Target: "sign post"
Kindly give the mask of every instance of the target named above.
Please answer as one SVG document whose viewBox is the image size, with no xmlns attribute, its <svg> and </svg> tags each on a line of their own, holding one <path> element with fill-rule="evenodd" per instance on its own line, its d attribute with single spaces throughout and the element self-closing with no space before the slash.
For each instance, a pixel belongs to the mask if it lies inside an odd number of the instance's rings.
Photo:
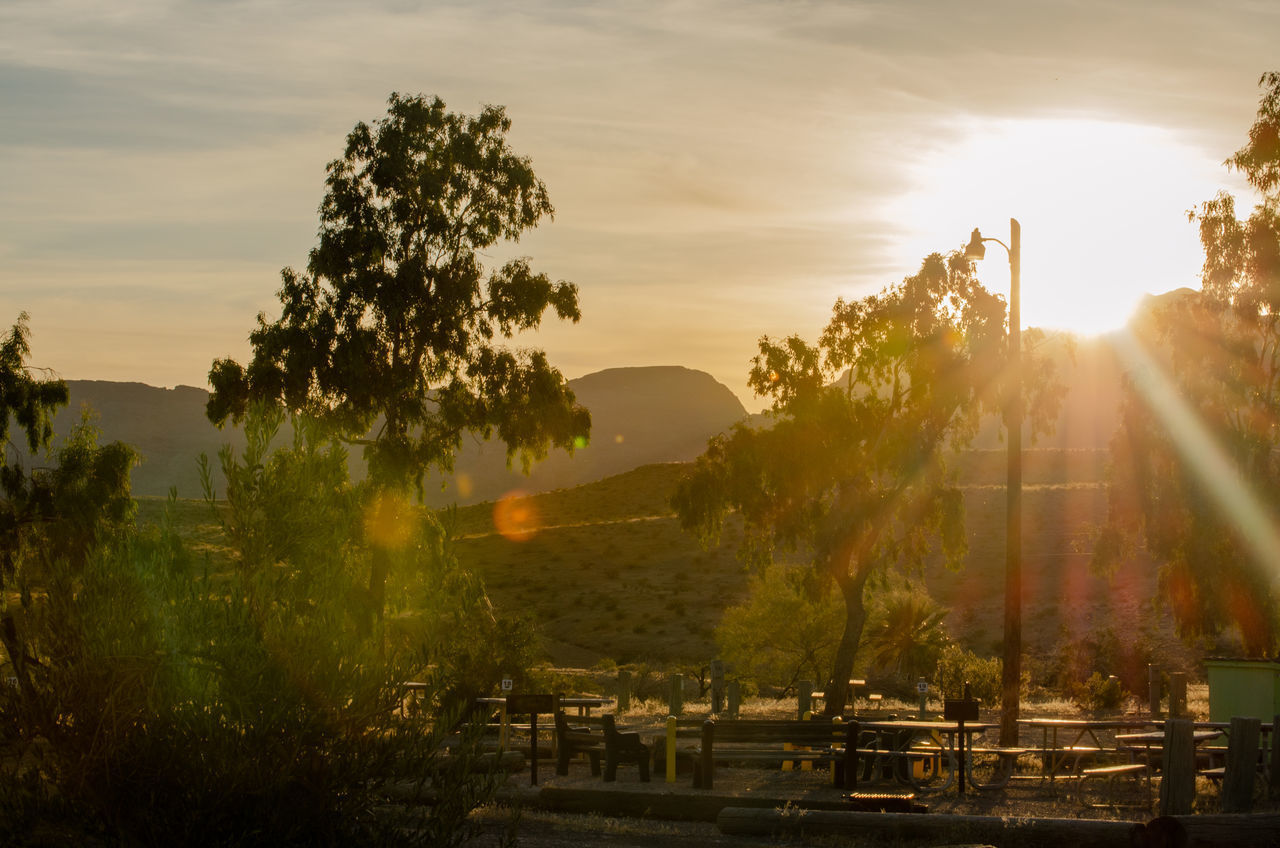
<svg viewBox="0 0 1280 848">
<path fill-rule="evenodd" d="M 964 726 L 966 721 L 976 721 L 979 717 L 979 702 L 970 696 L 970 684 L 966 682 L 963 689 L 963 698 L 957 699 L 944 699 L 944 720 L 957 722 L 957 741 L 955 746 L 958 751 L 958 791 L 962 796 L 965 792 L 966 736 Z"/>
<path fill-rule="evenodd" d="M 538 753 L 538 742 L 537 717 L 539 713 L 554 713 L 555 707 L 555 700 L 553 694 L 512 694 L 507 696 L 507 702 L 506 707 L 508 715 L 530 714 L 530 763 L 531 785 L 537 785 Z"/>
</svg>

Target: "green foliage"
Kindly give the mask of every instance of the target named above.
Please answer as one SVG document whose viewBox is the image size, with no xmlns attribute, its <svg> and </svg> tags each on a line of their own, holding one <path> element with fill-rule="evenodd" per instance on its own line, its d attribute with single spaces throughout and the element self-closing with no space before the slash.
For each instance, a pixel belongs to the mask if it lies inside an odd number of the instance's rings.
<svg viewBox="0 0 1280 848">
<path fill-rule="evenodd" d="M 493 342 L 538 327 L 547 308 L 563 319 L 579 320 L 577 287 L 532 271 L 526 259 L 517 259 L 486 273 L 481 253 L 503 240 L 514 241 L 554 211 L 527 158 L 518 157 L 506 144 L 510 122 L 501 107 L 487 107 L 474 118 L 448 112 L 440 99 L 391 94 L 386 117 L 370 125 L 360 122 L 348 136 L 344 157 L 329 163 L 317 246 L 311 251 L 306 272 L 284 269 L 279 320 L 260 319 L 250 338 L 254 353 L 248 368 L 226 358 L 213 363 L 208 414 L 213 422 L 243 418 L 251 399 L 270 399 L 315 418 L 346 439 L 361 440 L 379 418 L 377 436 L 363 443 L 372 480 L 397 489 L 420 480 L 431 466 L 449 468 L 465 431 L 496 435 L 527 462 L 553 446 L 568 449 L 589 430 L 589 416 L 541 351 L 512 351 Z"/>
<path fill-rule="evenodd" d="M 386 116 L 371 127 L 361 121 L 348 136 L 344 157 L 328 164 L 318 244 L 312 249 L 305 273 L 285 268 L 280 295 L 281 316 L 273 323 L 260 316 L 250 336 L 253 358 L 247 367 L 227 358 L 215 361 L 208 376 L 213 389 L 206 413 L 213 422 L 241 421 L 255 401 L 270 402 L 302 414 L 338 438 L 362 445 L 374 491 L 370 503 L 379 512 L 399 504 L 371 503 L 388 491 L 395 500 L 417 487 L 430 467 L 450 470 L 464 433 L 499 437 L 507 445 L 509 463 L 518 453 L 526 469 L 552 447 L 571 450 L 591 427 L 588 411 L 577 403 L 560 372 L 550 366 L 542 350 L 510 349 L 494 342 L 537 328 L 548 308 L 560 318 L 578 321 L 577 286 L 532 271 L 526 259 L 515 259 L 486 273 L 481 254 L 502 240 L 514 240 L 554 212 L 544 187 L 527 160 L 511 151 L 506 142 L 510 121 L 500 107 L 487 107 L 475 118 L 448 113 L 440 100 L 392 94 Z M 352 598 L 363 601 L 362 634 L 371 635 L 375 618 L 382 619 L 391 553 L 376 535 L 367 590 Z"/>
<path fill-rule="evenodd" d="M 777 548 L 803 551 L 816 569 L 840 588 L 846 609 L 843 631 L 828 680 L 849 678 L 867 617 L 862 594 L 868 579 L 891 568 L 916 570 L 934 547 L 940 548 L 947 563 L 958 567 L 966 551 L 962 500 L 946 464 L 947 452 L 970 441 L 982 414 L 999 410 L 1006 351 L 1003 302 L 976 283 L 970 265 L 956 253 L 947 259 L 935 253 L 924 261 L 918 273 L 876 295 L 849 303 L 837 301 L 831 320 L 815 347 L 794 336 L 780 342 L 764 338 L 748 379 L 758 394 L 772 398 L 769 426 L 756 429 L 741 425 L 711 442 L 671 500 L 683 526 L 705 540 L 715 539 L 726 516 L 737 510 L 745 526 L 744 555 L 756 563 L 767 562 Z M 1054 415 L 1063 390 L 1052 382 L 1052 372 L 1029 350 L 1022 389 L 1040 428 Z M 833 698 L 826 710 L 838 713 L 844 706 Z M 1035 334 L 1027 333 L 1023 342 L 1034 348 Z"/>
<path fill-rule="evenodd" d="M 1280 498 L 1280 358 L 1280 162 L 1280 73 L 1263 74 L 1264 95 L 1248 143 L 1226 163 L 1242 171 L 1263 197 L 1246 220 L 1237 218 L 1234 197 L 1224 192 L 1194 211 L 1205 253 L 1201 290 L 1171 300 L 1138 335 L 1125 388 L 1121 427 L 1113 443 L 1110 520 L 1099 545 L 1098 564 L 1108 568 L 1132 546 L 1128 540 L 1138 536 L 1161 564 L 1160 597 L 1171 609 L 1181 632 L 1188 637 L 1238 630 L 1246 655 L 1269 656 L 1280 642 L 1280 613 L 1273 581 L 1277 555 L 1275 505 Z"/>
<path fill-rule="evenodd" d="M 1065 632 L 1058 637 L 1058 648 L 1043 667 L 1036 682 L 1070 697 L 1075 697 L 1087 680 L 1095 674 L 1117 677 L 1125 690 L 1134 691 L 1144 686 L 1147 679 L 1147 666 L 1152 660 L 1149 643 L 1144 639 L 1123 642 L 1112 628 L 1104 627 L 1074 638 Z"/>
<path fill-rule="evenodd" d="M 1082 708 L 1091 712 L 1117 711 L 1130 696 L 1121 683 L 1120 679 L 1114 675 L 1104 676 L 1099 672 L 1094 672 L 1084 683 L 1078 686 L 1072 694 L 1073 697 Z"/>
<path fill-rule="evenodd" d="M 800 680 L 821 681 L 830 670 L 844 616 L 842 603 L 830 585 L 817 589 L 806 585 L 803 571 L 780 564 L 771 564 L 749 580 L 747 598 L 741 603 L 727 607 L 715 631 L 715 638 L 722 657 L 735 677 L 751 679 L 757 686 L 780 687 L 784 693 L 793 692 Z"/>
<path fill-rule="evenodd" d="M 919 677 L 933 677 L 941 653 L 949 641 L 943 623 L 948 611 L 932 601 L 923 586 L 911 584 L 893 586 L 875 598 L 867 640 L 872 651 L 871 668 L 889 672 L 898 678 L 914 682 Z"/>
<path fill-rule="evenodd" d="M 10 428 L 15 422 L 32 453 L 43 452 L 53 435 L 52 421 L 57 409 L 69 402 L 66 382 L 52 378 L 38 378 L 26 361 L 30 353 L 26 312 L 20 314 L 9 334 L 0 344 L 0 439 L 5 451 L 0 466 L 0 566 L 0 589 L 5 588 L 7 579 L 12 577 L 22 536 L 26 528 L 46 517 L 45 498 L 36 490 L 38 485 L 17 462 L 10 450 Z"/>
<path fill-rule="evenodd" d="M 939 657 L 936 674 L 937 690 L 946 698 L 957 698 L 962 696 L 965 683 L 970 685 L 971 695 L 987 707 L 994 707 L 1000 704 L 1002 696 L 1002 660 L 997 657 L 983 657 L 952 643 L 944 648 Z"/>
<path fill-rule="evenodd" d="M 281 422 L 278 415 L 249 416 L 245 454 L 224 450 L 220 457 L 230 486 L 223 525 L 237 552 L 235 567 L 225 574 L 202 571 L 177 538 L 169 515 L 159 527 L 115 539 L 101 535 L 82 560 L 25 550 L 18 568 L 30 581 L 20 620 L 23 655 L 29 657 L 29 687 L 21 692 L 0 686 L 0 725 L 5 754 L 0 796 L 13 797 L 13 829 L 56 818 L 79 830 L 129 844 L 226 845 L 461 844 L 471 833 L 467 813 L 493 795 L 497 781 L 474 773 L 476 740 L 466 740 L 446 755 L 439 747 L 452 716 L 399 717 L 404 686 L 420 666 L 420 652 L 358 638 L 351 602 L 367 566 L 357 530 L 362 524 L 361 498 L 347 484 L 343 451 L 311 442 L 307 426 L 297 426 L 291 449 L 267 449 Z M 415 802 L 397 815 L 385 807 L 392 796 Z M 422 792 L 434 786 L 434 807 L 424 806 Z"/>
</svg>

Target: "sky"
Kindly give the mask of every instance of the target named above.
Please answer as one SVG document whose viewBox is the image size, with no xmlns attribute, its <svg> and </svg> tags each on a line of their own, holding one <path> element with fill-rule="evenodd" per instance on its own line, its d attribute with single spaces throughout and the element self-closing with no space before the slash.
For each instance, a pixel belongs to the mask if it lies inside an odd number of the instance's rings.
<svg viewBox="0 0 1280 848">
<path fill-rule="evenodd" d="M 65 377 L 203 386 L 213 358 L 249 358 L 247 336 L 259 311 L 276 316 L 280 269 L 304 267 L 315 237 L 326 163 L 339 156 L 352 126 L 383 116 L 390 92 L 438 94 L 453 111 L 473 114 L 486 104 L 504 105 L 513 124 L 508 140 L 547 184 L 556 218 L 489 257 L 529 256 L 535 269 L 579 285 L 583 318 L 577 325 L 555 322 L 515 343 L 543 348 L 568 378 L 619 366 L 680 365 L 708 371 L 757 411 L 745 379 L 760 336 L 818 336 L 836 299 L 864 297 L 914 272 L 926 254 L 962 248 L 973 228 L 1008 243 L 1011 216 L 1021 222 L 1023 325 L 1093 332 L 1120 326 L 1143 293 L 1197 285 L 1202 255 L 1187 212 L 1225 188 L 1253 205 L 1246 185 L 1221 163 L 1244 143 L 1259 102 L 1258 77 L 1280 62 L 1280 5 L 1269 0 L 1140 3 L 1115 0 L 872 2 L 782 0 L 718 2 L 457 2 L 286 0 L 2 0 L 0 12 L 0 321 L 29 312 L 33 363 Z M 1006 254 L 992 244 L 979 275 L 994 291 L 1008 291 Z"/>
</svg>

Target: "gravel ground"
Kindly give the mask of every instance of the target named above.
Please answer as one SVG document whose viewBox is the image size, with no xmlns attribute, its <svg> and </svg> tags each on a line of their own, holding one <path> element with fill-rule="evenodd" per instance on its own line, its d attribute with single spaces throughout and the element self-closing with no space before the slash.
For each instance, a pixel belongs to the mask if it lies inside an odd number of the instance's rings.
<svg viewBox="0 0 1280 848">
<path fill-rule="evenodd" d="M 655 817 L 619 815 L 617 806 L 609 804 L 602 792 L 622 799 L 622 807 L 635 808 L 638 799 L 653 797 L 655 805 L 674 796 L 705 799 L 710 793 L 693 789 L 688 775 L 680 775 L 676 784 L 666 784 L 658 774 L 650 784 L 640 783 L 634 769 L 621 768 L 617 783 L 605 784 L 591 776 L 585 763 L 575 763 L 567 777 L 557 777 L 551 764 L 539 768 L 540 787 L 549 791 L 540 796 L 538 788 L 530 787 L 528 771 L 510 776 L 507 799 L 521 805 L 517 844 L 534 848 L 580 848 L 585 845 L 658 846 L 747 846 L 787 844 L 787 839 L 722 835 L 711 821 L 673 821 Z M 929 813 L 1028 818 L 1077 818 L 1146 821 L 1155 815 L 1144 807 L 1145 795 L 1128 781 L 1117 785 L 1115 801 L 1137 807 L 1090 807 L 1076 801 L 1061 780 L 1053 786 L 1034 779 L 1016 780 L 1003 790 L 971 791 L 961 797 L 954 787 L 942 793 L 917 793 L 916 800 L 927 805 Z M 840 803 L 846 791 L 832 786 L 826 772 L 787 771 L 744 768 L 718 768 L 713 794 L 781 807 L 788 803 Z M 599 812 L 582 814 L 537 809 L 537 798 L 576 792 L 600 802 Z M 479 814 L 486 831 L 480 845 L 499 846 L 511 810 L 497 807 Z M 885 845 L 883 841 L 828 837 L 802 844 Z M 874 792 L 901 792 L 903 787 L 873 783 L 860 786 L 860 790 Z M 939 844 L 935 841 L 887 843 L 905 846 Z M 1089 791 L 1094 801 L 1106 793 Z"/>
</svg>

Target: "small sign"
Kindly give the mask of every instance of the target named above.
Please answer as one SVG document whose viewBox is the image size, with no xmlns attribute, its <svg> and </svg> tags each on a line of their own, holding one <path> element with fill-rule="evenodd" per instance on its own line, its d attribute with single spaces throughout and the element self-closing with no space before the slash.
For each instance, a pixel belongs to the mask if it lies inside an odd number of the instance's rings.
<svg viewBox="0 0 1280 848">
<path fill-rule="evenodd" d="M 979 717 L 979 702 L 975 699 L 944 699 L 944 719 L 950 721 L 976 721 Z"/>
<path fill-rule="evenodd" d="M 554 695 L 549 694 L 515 694 L 507 696 L 507 714 L 512 715 L 533 714 L 537 713 L 546 714 L 555 712 L 555 702 Z"/>
<path fill-rule="evenodd" d="M 916 687 L 918 694 L 924 695 L 928 693 L 928 683 L 922 679 L 917 682 Z"/>
<path fill-rule="evenodd" d="M 513 680 L 510 678 L 503 678 L 501 682 L 501 690 L 504 692 L 511 692 L 513 688 Z"/>
</svg>

